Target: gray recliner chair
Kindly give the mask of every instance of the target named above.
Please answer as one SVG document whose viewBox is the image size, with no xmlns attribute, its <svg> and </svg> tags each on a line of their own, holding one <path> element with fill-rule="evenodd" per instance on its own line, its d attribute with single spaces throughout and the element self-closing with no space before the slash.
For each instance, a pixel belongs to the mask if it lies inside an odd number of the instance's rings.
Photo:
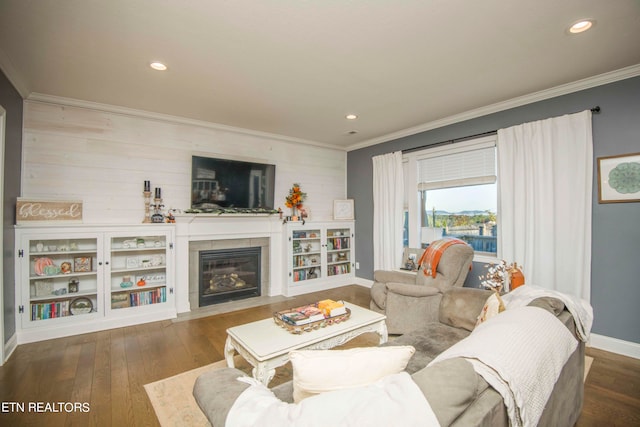
<svg viewBox="0 0 640 427">
<path fill-rule="evenodd" d="M 370 309 L 387 315 L 387 329 L 390 334 L 404 334 L 416 329 L 425 323 L 438 321 L 439 306 L 443 292 L 450 288 L 463 285 L 471 267 L 474 253 L 473 249 L 468 244 L 455 244 L 446 248 L 442 254 L 436 269 L 436 276 L 425 275 L 422 267 L 416 272 L 378 270 L 374 272 L 374 283 L 371 289 L 371 296 Z"/>
</svg>

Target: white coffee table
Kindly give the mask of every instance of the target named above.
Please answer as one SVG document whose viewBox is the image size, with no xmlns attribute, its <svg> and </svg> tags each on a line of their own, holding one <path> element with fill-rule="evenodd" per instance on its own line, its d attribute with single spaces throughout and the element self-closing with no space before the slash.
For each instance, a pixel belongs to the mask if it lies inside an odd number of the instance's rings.
<svg viewBox="0 0 640 427">
<path fill-rule="evenodd" d="M 377 333 L 380 338 L 379 344 L 387 343 L 388 335 L 384 315 L 346 302 L 345 306 L 351 310 L 350 318 L 345 321 L 312 331 L 294 335 L 276 324 L 272 318 L 262 320 L 234 327 L 227 329 L 227 338 L 225 346 L 225 358 L 229 367 L 235 367 L 233 358 L 235 351 L 243 356 L 253 367 L 252 376 L 266 385 L 274 378 L 276 367 L 282 366 L 289 361 L 289 351 L 303 349 L 329 349 L 343 344 L 364 333 L 371 332 Z"/>
</svg>

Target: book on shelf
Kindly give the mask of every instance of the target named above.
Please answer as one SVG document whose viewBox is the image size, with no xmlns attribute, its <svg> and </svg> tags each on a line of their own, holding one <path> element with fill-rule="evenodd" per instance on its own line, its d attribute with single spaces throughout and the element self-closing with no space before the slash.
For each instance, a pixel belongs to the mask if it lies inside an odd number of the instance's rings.
<svg viewBox="0 0 640 427">
<path fill-rule="evenodd" d="M 166 302 L 166 287 L 160 287 L 160 288 L 137 290 L 118 292 L 111 293 L 111 308 L 115 309 L 148 305 L 162 303 Z"/>
<path fill-rule="evenodd" d="M 40 303 L 31 303 L 31 321 L 39 320 L 43 320 L 56 318 L 70 316 L 69 307 L 69 300 L 63 300 L 65 301 L 60 301 Z"/>
</svg>

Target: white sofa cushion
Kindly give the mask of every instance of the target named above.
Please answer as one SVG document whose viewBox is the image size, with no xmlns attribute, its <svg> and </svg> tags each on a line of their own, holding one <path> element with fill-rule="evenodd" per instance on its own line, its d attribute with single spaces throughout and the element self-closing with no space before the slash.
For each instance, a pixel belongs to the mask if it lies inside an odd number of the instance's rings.
<svg viewBox="0 0 640 427">
<path fill-rule="evenodd" d="M 298 402 L 312 395 L 329 391 L 359 387 L 371 384 L 386 376 L 403 371 L 416 349 L 412 346 L 389 346 L 387 347 L 376 347 L 356 348 L 344 350 L 299 350 L 290 352 L 290 358 L 293 369 L 293 394 L 294 402 Z"/>
</svg>

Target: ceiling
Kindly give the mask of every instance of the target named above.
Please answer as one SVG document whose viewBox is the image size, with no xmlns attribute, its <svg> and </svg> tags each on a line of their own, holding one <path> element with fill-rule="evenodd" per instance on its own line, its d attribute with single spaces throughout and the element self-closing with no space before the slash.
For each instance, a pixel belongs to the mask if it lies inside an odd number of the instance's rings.
<svg viewBox="0 0 640 427">
<path fill-rule="evenodd" d="M 121 0 L 98 1 L 76 0 L 1 0 L 0 5 L 0 67 L 25 98 L 42 99 L 43 95 L 110 105 L 284 136 L 290 140 L 348 149 L 368 145 L 464 113 L 609 72 L 640 64 L 640 0 L 547 0 L 525 1 L 499 0 Z M 568 35 L 567 26 L 585 17 L 597 21 L 592 29 L 582 34 Z M 163 61 L 169 69 L 161 73 L 150 69 L 150 61 Z M 358 114 L 357 120 L 345 120 L 347 113 Z"/>
</svg>

